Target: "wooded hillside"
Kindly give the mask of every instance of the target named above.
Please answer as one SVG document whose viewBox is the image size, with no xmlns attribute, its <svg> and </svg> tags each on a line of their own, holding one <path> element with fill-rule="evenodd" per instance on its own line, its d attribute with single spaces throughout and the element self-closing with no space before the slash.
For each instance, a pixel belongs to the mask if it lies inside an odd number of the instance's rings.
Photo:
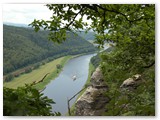
<svg viewBox="0 0 160 120">
<path fill-rule="evenodd" d="M 25 28 L 3 25 L 3 47 L 4 53 L 3 51 L 4 64 L 3 71 L 4 69 L 4 74 L 6 74 L 15 70 L 40 61 L 49 57 L 57 58 L 62 56 L 69 55 L 73 55 L 83 53 L 91 52 L 96 50 L 93 46 L 93 45 L 88 42 L 81 37 L 70 32 L 67 33 L 67 40 L 61 44 L 53 43 L 52 41 L 48 41 L 48 31 L 41 31 L 37 33 L 33 30 L 30 28 Z"/>
<path fill-rule="evenodd" d="M 95 40 L 95 34 L 96 33 L 89 31 L 87 33 L 84 31 L 80 31 L 82 32 L 77 32 L 78 35 L 87 40 Z"/>
</svg>

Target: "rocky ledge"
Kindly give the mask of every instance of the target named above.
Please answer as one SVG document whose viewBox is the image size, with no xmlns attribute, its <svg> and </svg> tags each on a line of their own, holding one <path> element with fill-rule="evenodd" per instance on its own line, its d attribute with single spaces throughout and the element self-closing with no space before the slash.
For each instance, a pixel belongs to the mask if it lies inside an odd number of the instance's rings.
<svg viewBox="0 0 160 120">
<path fill-rule="evenodd" d="M 104 108 L 106 104 L 107 103 L 109 102 L 109 98 L 104 96 L 103 93 L 107 91 L 108 89 L 108 87 L 104 82 L 103 76 L 100 70 L 100 68 L 97 68 L 93 74 L 92 73 L 91 80 L 91 85 L 87 87 L 86 91 L 82 94 L 82 95 L 77 101 L 75 105 L 76 109 L 75 114 L 77 116 L 97 116 L 101 115 L 101 113 L 105 110 Z"/>
<path fill-rule="evenodd" d="M 75 115 L 78 116 L 99 116 L 105 111 L 105 107 L 108 102 L 110 101 L 109 97 L 105 96 L 104 95 L 103 93 L 108 91 L 108 87 L 104 81 L 103 76 L 99 67 L 98 67 L 92 75 L 91 78 L 91 85 L 87 87 L 86 91 L 82 94 L 82 95 L 77 101 L 75 105 L 76 110 L 75 111 Z M 140 74 L 135 74 L 137 75 L 133 75 L 132 77 L 125 80 L 123 82 L 120 87 L 120 91 L 122 91 L 122 95 L 124 95 L 124 91 L 128 92 L 128 91 L 132 92 L 130 91 L 134 92 L 134 88 L 135 89 L 141 84 L 145 82 Z"/>
<path fill-rule="evenodd" d="M 120 90 L 125 90 L 132 91 L 138 87 L 140 85 L 145 82 L 142 77 L 142 75 L 138 74 L 134 75 L 132 77 L 125 80 L 123 82 L 120 87 L 122 89 Z"/>
</svg>

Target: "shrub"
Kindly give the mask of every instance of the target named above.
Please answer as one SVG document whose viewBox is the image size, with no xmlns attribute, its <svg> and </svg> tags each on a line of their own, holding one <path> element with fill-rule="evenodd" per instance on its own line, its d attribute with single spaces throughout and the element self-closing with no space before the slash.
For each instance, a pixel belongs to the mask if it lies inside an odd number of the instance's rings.
<svg viewBox="0 0 160 120">
<path fill-rule="evenodd" d="M 5 79 L 6 82 L 8 82 L 12 80 L 13 80 L 14 76 L 11 74 L 9 74 Z"/>
</svg>

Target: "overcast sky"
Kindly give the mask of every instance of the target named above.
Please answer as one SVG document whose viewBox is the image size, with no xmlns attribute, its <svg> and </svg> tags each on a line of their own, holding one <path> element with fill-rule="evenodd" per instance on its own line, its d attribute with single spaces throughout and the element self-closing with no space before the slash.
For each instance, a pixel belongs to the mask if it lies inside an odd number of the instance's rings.
<svg viewBox="0 0 160 120">
<path fill-rule="evenodd" d="M 52 16 L 52 12 L 45 6 L 44 5 L 46 4 L 3 4 L 3 22 L 7 22 L 23 24 L 29 24 L 35 19 L 43 19 L 47 20 Z"/>
</svg>

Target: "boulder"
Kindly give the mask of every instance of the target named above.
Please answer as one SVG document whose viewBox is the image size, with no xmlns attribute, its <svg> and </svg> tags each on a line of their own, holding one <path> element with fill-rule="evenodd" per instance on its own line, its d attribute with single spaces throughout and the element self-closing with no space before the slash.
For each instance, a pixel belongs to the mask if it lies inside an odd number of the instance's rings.
<svg viewBox="0 0 160 120">
<path fill-rule="evenodd" d="M 91 77 L 91 83 L 94 87 L 99 86 L 104 86 L 105 85 L 102 72 L 101 71 L 99 67 L 97 69 L 96 67 L 95 73 L 94 71 Z"/>
<path fill-rule="evenodd" d="M 125 89 L 132 90 L 137 88 L 143 81 L 142 76 L 139 74 L 135 74 L 137 75 L 134 75 L 130 78 L 126 79 L 121 85 L 120 87 L 121 89 Z"/>
<path fill-rule="evenodd" d="M 78 99 L 75 106 L 76 108 L 76 113 L 75 111 L 76 116 L 96 116 L 101 115 L 101 114 L 104 109 L 106 103 L 109 102 L 109 98 L 104 96 L 103 94 L 104 90 L 105 89 L 98 89 L 94 87 L 90 86 L 89 86 L 82 96 Z M 106 89 L 107 91 L 107 88 Z"/>
</svg>

